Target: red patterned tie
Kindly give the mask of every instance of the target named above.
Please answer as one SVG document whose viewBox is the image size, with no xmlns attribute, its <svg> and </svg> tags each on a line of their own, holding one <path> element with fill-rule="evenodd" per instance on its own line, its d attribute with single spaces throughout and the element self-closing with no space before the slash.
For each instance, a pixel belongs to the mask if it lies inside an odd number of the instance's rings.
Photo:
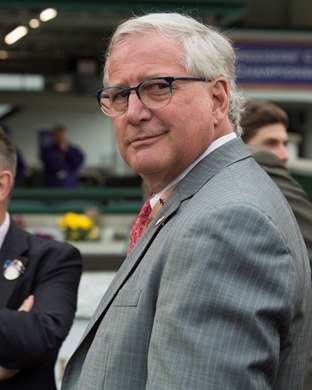
<svg viewBox="0 0 312 390">
<path fill-rule="evenodd" d="M 143 232 L 148 220 L 148 218 L 152 209 L 150 203 L 150 199 L 153 197 L 149 197 L 145 202 L 142 207 L 138 215 L 136 220 L 133 225 L 130 235 L 130 241 L 128 249 L 128 254 L 130 253 L 137 242 L 139 238 Z"/>
</svg>

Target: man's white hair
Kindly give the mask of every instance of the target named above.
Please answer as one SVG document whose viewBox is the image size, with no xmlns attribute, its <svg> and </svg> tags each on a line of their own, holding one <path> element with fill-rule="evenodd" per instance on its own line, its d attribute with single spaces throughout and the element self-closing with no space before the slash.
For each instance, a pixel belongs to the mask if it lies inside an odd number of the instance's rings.
<svg viewBox="0 0 312 390">
<path fill-rule="evenodd" d="M 176 40 L 182 44 L 184 50 L 181 54 L 180 61 L 190 76 L 203 78 L 210 80 L 222 76 L 227 80 L 229 87 L 229 118 L 237 135 L 241 134 L 240 120 L 244 99 L 237 89 L 236 81 L 235 60 L 235 53 L 230 40 L 214 28 L 205 25 L 199 22 L 192 17 L 176 13 L 152 13 L 146 15 L 132 18 L 119 25 L 112 37 L 106 55 L 106 60 L 104 68 L 104 85 L 108 85 L 109 79 L 108 71 L 110 54 L 114 48 L 122 43 L 131 36 L 156 31 L 160 33 L 164 38 Z"/>
</svg>

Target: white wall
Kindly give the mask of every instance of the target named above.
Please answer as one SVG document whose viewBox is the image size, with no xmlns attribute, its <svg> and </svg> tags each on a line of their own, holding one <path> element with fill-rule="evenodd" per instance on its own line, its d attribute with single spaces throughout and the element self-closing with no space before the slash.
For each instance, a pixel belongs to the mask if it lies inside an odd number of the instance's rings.
<svg viewBox="0 0 312 390">
<path fill-rule="evenodd" d="M 34 167 L 40 167 L 41 163 L 38 154 L 38 138 L 37 134 L 40 129 L 51 128 L 54 124 L 59 123 L 65 124 L 68 129 L 71 141 L 83 149 L 86 155 L 85 166 L 89 167 L 92 166 L 109 167 L 113 166 L 118 173 L 124 173 L 129 172 L 128 168 L 122 161 L 117 150 L 115 143 L 111 120 L 101 113 L 96 101 L 92 94 L 88 95 L 78 95 L 47 93 L 29 93 L 21 92 L 17 93 L 0 93 L 0 103 L 8 103 L 21 109 L 3 121 L 3 123 L 11 127 L 13 140 L 22 152 L 28 165 Z"/>
</svg>

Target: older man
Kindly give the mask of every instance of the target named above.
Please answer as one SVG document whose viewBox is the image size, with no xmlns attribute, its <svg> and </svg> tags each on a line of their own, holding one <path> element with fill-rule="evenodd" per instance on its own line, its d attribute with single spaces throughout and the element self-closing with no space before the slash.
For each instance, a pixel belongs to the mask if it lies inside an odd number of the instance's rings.
<svg viewBox="0 0 312 390">
<path fill-rule="evenodd" d="M 235 88 L 235 58 L 232 46 L 221 34 L 187 16 L 159 13 L 131 19 L 120 25 L 113 36 L 107 54 L 103 88 L 96 94 L 104 114 L 112 117 L 118 147 L 124 160 L 143 177 L 151 196 L 144 205 L 131 233 L 128 255 L 100 304 L 67 368 L 62 389 L 152 390 L 156 389 L 185 390 L 300 389 L 309 349 L 310 327 L 311 284 L 307 252 L 297 224 L 287 202 L 268 176 L 254 161 L 236 134 L 240 133 L 239 123 L 241 99 Z"/>
</svg>

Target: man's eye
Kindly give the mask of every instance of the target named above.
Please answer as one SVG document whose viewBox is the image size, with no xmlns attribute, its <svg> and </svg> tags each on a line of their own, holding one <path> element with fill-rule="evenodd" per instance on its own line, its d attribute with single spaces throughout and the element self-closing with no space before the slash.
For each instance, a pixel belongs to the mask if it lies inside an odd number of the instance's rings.
<svg viewBox="0 0 312 390">
<path fill-rule="evenodd" d="M 271 139 L 269 139 L 265 141 L 264 144 L 265 146 L 270 147 L 274 147 L 278 145 L 278 141 Z"/>
<path fill-rule="evenodd" d="M 144 86 L 144 91 L 148 93 L 155 94 L 160 94 L 168 91 L 169 87 L 169 86 L 167 83 L 163 82 L 153 82 L 155 83 L 151 83 Z"/>
<path fill-rule="evenodd" d="M 116 102 L 123 101 L 127 99 L 128 95 L 126 91 L 121 91 L 111 94 L 110 98 L 112 102 Z"/>
</svg>

